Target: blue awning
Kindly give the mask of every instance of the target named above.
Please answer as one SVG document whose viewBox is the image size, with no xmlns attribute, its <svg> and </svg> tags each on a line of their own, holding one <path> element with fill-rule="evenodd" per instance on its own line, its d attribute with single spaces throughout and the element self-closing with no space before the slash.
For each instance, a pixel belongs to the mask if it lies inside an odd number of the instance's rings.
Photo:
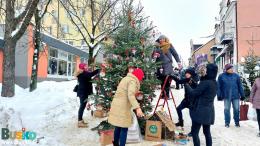
<svg viewBox="0 0 260 146">
<path fill-rule="evenodd" d="M 88 53 L 79 49 L 79 48 L 73 46 L 64 42 L 53 37 L 43 33 L 42 32 L 41 37 L 42 41 L 48 45 L 60 50 L 62 50 L 66 52 L 68 52 L 72 54 L 77 55 L 84 58 L 88 59 Z"/>
</svg>

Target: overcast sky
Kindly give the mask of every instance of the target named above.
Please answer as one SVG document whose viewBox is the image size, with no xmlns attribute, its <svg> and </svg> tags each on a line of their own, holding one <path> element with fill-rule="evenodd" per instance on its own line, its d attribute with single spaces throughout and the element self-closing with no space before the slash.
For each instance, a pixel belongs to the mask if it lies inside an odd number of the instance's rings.
<svg viewBox="0 0 260 146">
<path fill-rule="evenodd" d="M 145 12 L 150 18 L 158 28 L 161 33 L 169 37 L 170 40 L 178 52 L 187 63 L 188 58 L 190 55 L 190 39 L 195 39 L 196 43 L 202 37 L 208 36 L 214 34 L 215 17 L 218 16 L 219 10 L 219 6 L 220 0 L 141 0 Z"/>
</svg>

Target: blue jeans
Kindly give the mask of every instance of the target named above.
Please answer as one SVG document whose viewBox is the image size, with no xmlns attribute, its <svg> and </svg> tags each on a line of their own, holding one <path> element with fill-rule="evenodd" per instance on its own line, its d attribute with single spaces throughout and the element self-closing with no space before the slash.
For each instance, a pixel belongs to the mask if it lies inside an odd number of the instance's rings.
<svg viewBox="0 0 260 146">
<path fill-rule="evenodd" d="M 210 130 L 210 125 L 203 125 L 196 122 L 192 121 L 192 131 L 191 131 L 193 139 L 194 146 L 200 146 L 200 142 L 199 133 L 201 127 L 203 127 L 203 131 L 206 141 L 206 146 L 212 146 L 212 138 Z"/>
<path fill-rule="evenodd" d="M 121 146 L 125 146 L 127 138 L 127 136 L 128 128 L 116 127 L 115 126 L 114 135 L 114 144 Z"/>
<path fill-rule="evenodd" d="M 239 105 L 240 107 L 239 101 L 241 100 L 237 99 L 224 99 L 224 110 L 225 120 L 225 124 L 228 124 L 229 126 L 231 118 L 230 115 L 230 111 L 231 105 L 232 103 L 233 111 L 233 118 L 235 122 L 235 124 L 239 124 L 239 118 L 240 110 Z"/>
</svg>

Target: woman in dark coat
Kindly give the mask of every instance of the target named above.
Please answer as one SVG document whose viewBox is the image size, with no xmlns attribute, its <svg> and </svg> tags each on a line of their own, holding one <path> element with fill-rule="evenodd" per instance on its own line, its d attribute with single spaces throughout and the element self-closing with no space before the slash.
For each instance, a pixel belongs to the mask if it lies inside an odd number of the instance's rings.
<svg viewBox="0 0 260 146">
<path fill-rule="evenodd" d="M 154 50 L 153 54 L 159 54 L 155 57 L 154 55 L 152 56 L 157 59 L 155 60 L 162 63 L 162 67 L 160 72 L 161 76 L 159 79 L 160 79 L 162 83 L 161 82 L 161 86 L 162 88 L 167 75 L 171 75 L 174 73 L 173 70 L 173 65 L 172 67 L 173 62 L 172 58 L 173 56 L 179 66 L 180 69 L 181 65 L 181 64 L 179 56 L 172 44 L 170 43 L 168 38 L 166 36 L 162 35 L 156 40 L 156 47 L 158 47 Z M 168 79 L 165 86 L 166 95 L 169 99 L 170 81 L 169 79 Z"/>
<path fill-rule="evenodd" d="M 91 81 L 93 76 L 97 75 L 99 73 L 99 69 L 96 70 L 92 72 L 87 71 L 87 64 L 83 63 L 79 64 L 79 69 L 75 74 L 75 78 L 76 76 L 78 80 L 78 84 L 77 95 L 80 99 L 80 105 L 78 113 L 78 127 L 80 128 L 84 128 L 89 127 L 86 125 L 88 124 L 84 122 L 82 117 L 85 109 L 87 100 L 89 95 L 93 94 L 93 90 L 92 83 Z"/>
<path fill-rule="evenodd" d="M 214 103 L 214 99 L 217 93 L 217 85 L 216 78 L 218 70 L 218 67 L 214 64 L 209 64 L 201 70 L 201 77 L 200 82 L 197 88 L 193 89 L 187 84 L 185 84 L 186 91 L 189 96 L 189 97 L 193 98 L 193 100 L 190 109 L 190 113 L 192 121 L 192 134 L 194 145 L 195 146 L 200 146 L 199 132 L 202 125 L 203 127 L 203 132 L 205 136 L 206 140 L 206 146 L 212 146 L 212 139 L 210 129 L 210 125 L 214 125 L 215 116 Z"/>
</svg>

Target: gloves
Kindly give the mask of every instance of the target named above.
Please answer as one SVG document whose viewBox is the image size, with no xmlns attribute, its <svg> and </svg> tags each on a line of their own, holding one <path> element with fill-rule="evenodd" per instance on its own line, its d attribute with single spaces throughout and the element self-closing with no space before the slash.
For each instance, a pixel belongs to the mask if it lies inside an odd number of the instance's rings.
<svg viewBox="0 0 260 146">
<path fill-rule="evenodd" d="M 240 100 L 243 101 L 245 100 L 245 97 L 241 97 Z"/>
</svg>

